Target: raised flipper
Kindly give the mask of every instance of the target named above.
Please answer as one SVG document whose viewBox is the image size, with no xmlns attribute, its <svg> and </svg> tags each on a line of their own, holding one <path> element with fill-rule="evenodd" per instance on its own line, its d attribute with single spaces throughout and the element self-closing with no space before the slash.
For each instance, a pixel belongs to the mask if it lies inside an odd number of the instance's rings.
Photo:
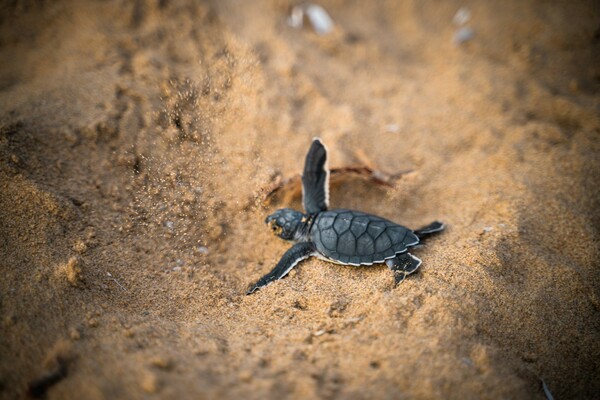
<svg viewBox="0 0 600 400">
<path fill-rule="evenodd" d="M 386 261 L 387 266 L 394 272 L 394 275 L 396 286 L 404 280 L 406 276 L 416 271 L 421 264 L 421 260 L 407 252 L 399 254 L 394 258 L 388 259 Z"/>
<path fill-rule="evenodd" d="M 304 208 L 307 214 L 313 214 L 327 210 L 329 203 L 329 170 L 327 164 L 327 150 L 319 138 L 314 138 L 306 157 L 302 178 L 303 200 Z"/>
<path fill-rule="evenodd" d="M 430 235 L 441 231 L 445 228 L 444 224 L 438 221 L 434 221 L 428 225 L 414 231 L 414 232 L 420 240 L 421 239 Z"/>
<path fill-rule="evenodd" d="M 296 244 L 287 251 L 284 254 L 273 270 L 264 276 L 253 285 L 250 288 L 246 294 L 250 294 L 274 281 L 282 278 L 289 273 L 290 270 L 295 267 L 298 263 L 314 254 L 315 250 L 312 244 L 304 242 Z"/>
</svg>

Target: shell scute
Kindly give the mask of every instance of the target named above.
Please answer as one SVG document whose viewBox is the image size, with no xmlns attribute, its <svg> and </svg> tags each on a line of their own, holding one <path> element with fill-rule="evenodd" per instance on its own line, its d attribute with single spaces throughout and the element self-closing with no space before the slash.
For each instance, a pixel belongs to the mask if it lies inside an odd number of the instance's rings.
<svg viewBox="0 0 600 400">
<path fill-rule="evenodd" d="M 350 227 L 352 223 L 352 216 L 347 213 L 340 215 L 336 218 L 334 224 L 333 222 L 333 226 L 335 230 L 338 234 L 342 234 L 346 232 Z"/>
<path fill-rule="evenodd" d="M 356 254 L 356 240 L 354 236 L 351 231 L 347 231 L 341 235 L 338 240 L 337 247 L 337 252 L 342 255 L 346 255 L 351 256 Z"/>
<path fill-rule="evenodd" d="M 333 228 L 328 228 L 330 229 L 321 230 L 320 233 L 320 238 L 323 245 L 326 249 L 333 251 L 335 251 L 337 247 L 338 237 L 337 233 L 335 232 Z"/>
</svg>

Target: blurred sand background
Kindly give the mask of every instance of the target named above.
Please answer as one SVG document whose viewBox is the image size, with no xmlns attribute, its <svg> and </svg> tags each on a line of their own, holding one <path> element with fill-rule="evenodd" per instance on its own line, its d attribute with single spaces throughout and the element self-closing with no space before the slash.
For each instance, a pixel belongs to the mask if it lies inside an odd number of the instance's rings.
<svg viewBox="0 0 600 400">
<path fill-rule="evenodd" d="M 0 5 L 0 398 L 32 396 L 51 399 L 234 398 L 544 399 L 543 384 L 558 399 L 595 397 L 600 391 L 600 7 L 596 1 L 517 1 L 322 1 L 336 25 L 330 34 L 319 36 L 308 26 L 297 30 L 286 24 L 292 2 L 125 0 L 44 2 L 17 0 Z M 278 177 L 291 178 L 301 171 L 304 157 L 313 136 L 320 136 L 329 147 L 332 168 L 370 162 L 389 174 L 405 172 L 393 189 L 359 177 L 344 179 L 332 188 L 331 206 L 361 209 L 415 228 L 439 218 L 449 229 L 414 252 L 424 262 L 420 270 L 397 288 L 387 267 L 355 268 L 308 259 L 287 277 L 248 297 L 244 290 L 273 266 L 289 245 L 271 235 L 262 220 L 277 207 L 301 205 L 297 195 L 263 206 L 265 191 Z M 474 37 L 461 44 L 454 43 L 453 15 L 466 5 Z"/>
</svg>

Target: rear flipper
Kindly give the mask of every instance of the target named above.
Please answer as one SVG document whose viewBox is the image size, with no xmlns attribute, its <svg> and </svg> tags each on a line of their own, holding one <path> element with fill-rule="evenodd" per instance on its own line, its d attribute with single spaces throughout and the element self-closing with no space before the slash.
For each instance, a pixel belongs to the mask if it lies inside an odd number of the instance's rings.
<svg viewBox="0 0 600 400">
<path fill-rule="evenodd" d="M 301 261 L 311 256 L 315 251 L 312 244 L 303 242 L 296 244 L 289 249 L 282 257 L 273 270 L 261 278 L 253 285 L 249 289 L 246 294 L 248 295 L 274 281 L 282 278 Z"/>
<path fill-rule="evenodd" d="M 433 222 L 428 225 L 414 231 L 414 232 L 419 239 L 422 239 L 430 235 L 441 231 L 445 228 L 444 224 L 438 221 L 434 221 L 436 222 Z"/>
<path fill-rule="evenodd" d="M 395 283 L 397 285 L 403 281 L 405 277 L 414 272 L 418 269 L 421 264 L 421 260 L 407 252 L 399 254 L 394 258 L 386 259 L 386 264 L 394 273 Z"/>
</svg>

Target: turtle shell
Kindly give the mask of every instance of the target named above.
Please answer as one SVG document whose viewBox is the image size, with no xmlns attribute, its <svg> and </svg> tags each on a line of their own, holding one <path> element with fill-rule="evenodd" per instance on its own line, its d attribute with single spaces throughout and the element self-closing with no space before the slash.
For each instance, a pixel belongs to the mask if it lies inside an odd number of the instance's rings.
<svg viewBox="0 0 600 400">
<path fill-rule="evenodd" d="M 310 237 L 319 253 L 329 260 L 344 264 L 359 265 L 368 265 L 381 262 L 407 250 L 408 247 L 418 244 L 419 240 L 412 230 L 380 217 L 352 210 L 338 209 L 318 213 L 310 230 Z"/>
</svg>

